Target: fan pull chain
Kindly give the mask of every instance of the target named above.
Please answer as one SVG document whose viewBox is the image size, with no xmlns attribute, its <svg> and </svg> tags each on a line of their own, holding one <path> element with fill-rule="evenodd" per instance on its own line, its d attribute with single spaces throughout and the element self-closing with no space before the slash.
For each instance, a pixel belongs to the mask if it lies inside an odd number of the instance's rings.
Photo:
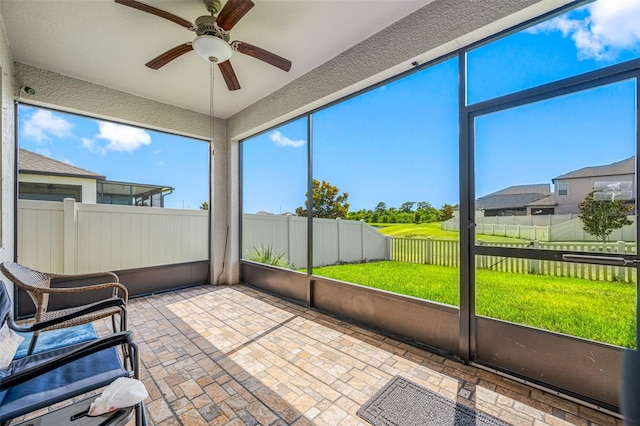
<svg viewBox="0 0 640 426">
<path fill-rule="evenodd" d="M 214 65 L 215 65 L 214 61 L 210 61 L 210 119 L 210 138 L 211 144 L 213 144 L 214 138 Z"/>
</svg>

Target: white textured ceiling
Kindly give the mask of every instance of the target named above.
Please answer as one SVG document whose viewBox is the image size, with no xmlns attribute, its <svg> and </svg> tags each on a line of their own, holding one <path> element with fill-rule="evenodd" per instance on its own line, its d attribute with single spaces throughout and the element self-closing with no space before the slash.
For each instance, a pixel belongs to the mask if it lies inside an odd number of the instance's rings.
<svg viewBox="0 0 640 426">
<path fill-rule="evenodd" d="M 209 114 L 209 64 L 194 52 L 189 52 L 156 71 L 143 66 L 146 62 L 169 49 L 192 40 L 196 34 L 172 22 L 116 3 L 112 0 L 0 0 L 0 9 L 15 61 L 198 112 Z M 229 93 L 220 72 L 215 69 L 215 116 L 227 118 L 332 58 L 389 25 L 432 1 L 424 0 L 254 0 L 255 5 L 231 31 L 231 40 L 241 40 L 271 51 L 292 61 L 292 68 L 288 73 L 246 55 L 235 52 L 231 60 L 242 89 Z M 208 14 L 201 0 L 145 0 L 144 3 L 167 11 L 192 22 L 199 16 Z"/>
</svg>

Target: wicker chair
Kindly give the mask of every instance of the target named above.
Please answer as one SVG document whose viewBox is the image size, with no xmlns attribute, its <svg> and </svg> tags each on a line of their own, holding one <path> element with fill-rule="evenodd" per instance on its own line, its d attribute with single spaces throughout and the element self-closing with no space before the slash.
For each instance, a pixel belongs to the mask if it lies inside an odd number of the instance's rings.
<svg viewBox="0 0 640 426">
<path fill-rule="evenodd" d="M 18 287 L 24 289 L 33 301 L 36 307 L 35 322 L 39 323 L 45 321 L 52 320 L 90 307 L 94 303 L 75 306 L 70 308 L 51 311 L 48 311 L 49 295 L 54 294 L 67 295 L 113 288 L 111 298 L 121 298 L 126 305 L 128 298 L 128 292 L 125 286 L 120 283 L 117 275 L 111 272 L 70 275 L 53 274 L 39 272 L 14 262 L 2 262 L 0 266 L 1 272 Z M 102 318 L 111 317 L 114 332 L 118 331 L 116 324 L 116 314 L 120 319 L 120 331 L 126 330 L 126 310 L 117 306 L 98 310 L 94 312 L 89 309 L 88 313 L 34 332 L 29 347 L 28 354 L 31 355 L 34 351 L 39 334 L 43 331 L 58 329 L 89 323 Z M 107 278 L 110 282 L 74 287 L 51 287 L 51 280 L 57 280 L 68 281 L 94 278 Z"/>
<path fill-rule="evenodd" d="M 14 424 L 13 420 L 22 421 L 27 413 L 40 416 L 19 424 L 44 425 L 131 425 L 130 419 L 135 415 L 135 426 L 145 426 L 147 422 L 143 402 L 99 417 L 86 417 L 90 402 L 96 398 L 95 392 L 120 377 L 131 377 L 140 380 L 139 352 L 131 331 L 122 331 L 83 342 L 44 350 L 36 354 L 13 359 L 6 369 L 0 369 L 0 425 Z M 14 322 L 10 299 L 4 282 L 0 280 L 0 325 L 19 332 L 35 332 L 94 310 L 115 307 L 125 310 L 124 300 L 119 298 L 109 298 L 93 304 L 85 309 L 44 323 L 33 323 L 27 326 L 19 326 Z"/>
</svg>

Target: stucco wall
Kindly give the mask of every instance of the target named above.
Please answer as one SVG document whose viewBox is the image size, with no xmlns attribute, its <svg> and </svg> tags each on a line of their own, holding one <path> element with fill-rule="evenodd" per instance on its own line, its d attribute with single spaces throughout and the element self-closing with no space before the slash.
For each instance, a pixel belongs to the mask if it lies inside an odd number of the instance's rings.
<svg viewBox="0 0 640 426">
<path fill-rule="evenodd" d="M 16 83 L 19 87 L 28 86 L 36 90 L 34 95 L 24 95 L 21 101 L 27 103 L 54 108 L 75 113 L 116 121 L 201 139 L 209 140 L 210 128 L 209 116 L 130 94 L 21 63 L 15 63 Z M 224 120 L 216 118 L 214 138 L 221 139 L 225 137 Z"/>
<path fill-rule="evenodd" d="M 0 171 L 2 175 L 2 180 L 0 186 L 0 210 L 1 214 L 0 233 L 0 261 L 14 260 L 14 236 L 13 229 L 14 225 L 15 195 L 14 189 L 15 151 L 14 122 L 14 107 L 13 100 L 14 96 L 13 73 L 13 61 L 8 44 L 4 23 L 0 16 L 0 77 L 1 81 L 0 90 L 0 100 L 2 107 L 0 111 L 0 134 L 1 140 L 0 151 L 2 158 L 0 164 Z M 10 294 L 12 294 L 12 286 L 8 286 Z M 3 281 L 8 282 L 3 276 Z"/>
</svg>

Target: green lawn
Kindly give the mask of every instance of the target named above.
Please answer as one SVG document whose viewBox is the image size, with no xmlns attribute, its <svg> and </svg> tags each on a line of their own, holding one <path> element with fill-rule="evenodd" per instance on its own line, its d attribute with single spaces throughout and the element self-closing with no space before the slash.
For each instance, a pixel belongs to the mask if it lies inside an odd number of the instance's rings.
<svg viewBox="0 0 640 426">
<path fill-rule="evenodd" d="M 476 270 L 477 294 L 476 310 L 478 314 L 513 322 L 630 348 L 635 348 L 635 283 L 607 282 L 548 276 L 507 273 L 483 270 Z M 452 305 L 459 306 L 458 268 L 387 261 L 361 264 L 336 265 L 314 269 L 314 274 Z"/>
<path fill-rule="evenodd" d="M 433 238 L 453 240 L 459 240 L 459 233 L 455 231 L 446 231 L 441 229 L 440 221 L 431 223 L 417 224 L 373 224 L 382 233 L 390 236 L 410 238 Z M 528 242 L 529 240 L 499 236 L 485 235 L 477 235 L 476 239 L 481 241 L 492 242 Z"/>
</svg>

